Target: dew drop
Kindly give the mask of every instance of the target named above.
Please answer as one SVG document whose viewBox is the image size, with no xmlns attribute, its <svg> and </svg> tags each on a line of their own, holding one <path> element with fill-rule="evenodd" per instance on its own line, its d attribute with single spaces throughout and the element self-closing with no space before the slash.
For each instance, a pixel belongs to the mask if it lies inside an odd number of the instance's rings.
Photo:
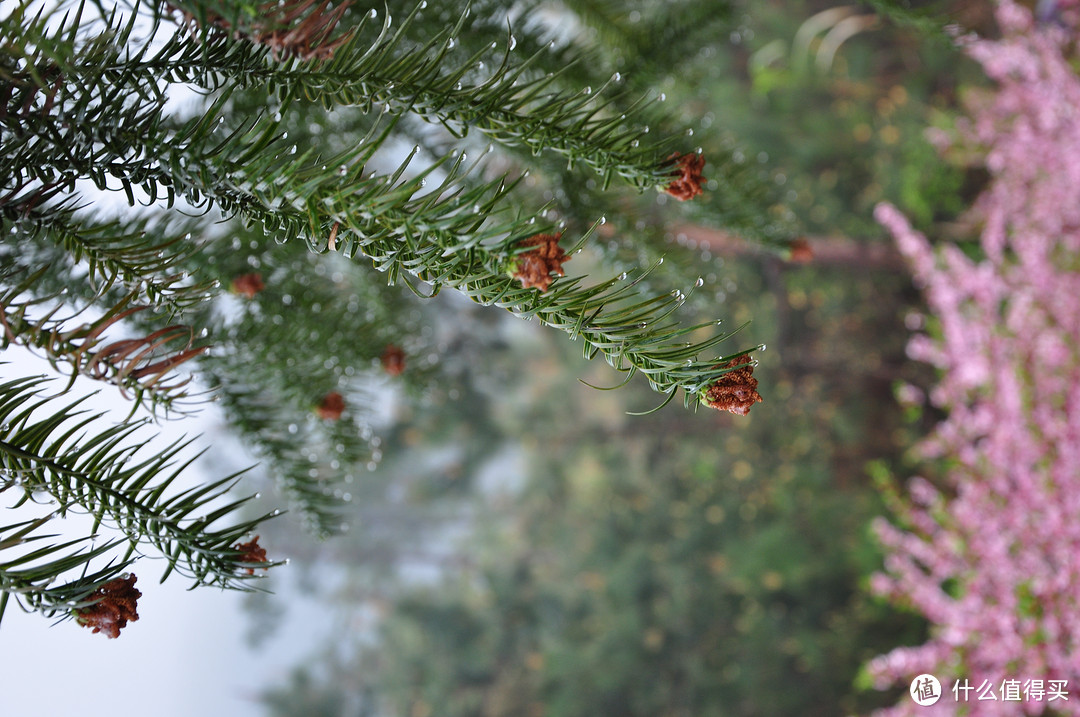
<svg viewBox="0 0 1080 717">
<path fill-rule="evenodd" d="M 622 76 L 620 72 L 615 72 L 612 77 L 612 82 L 618 83 L 622 80 Z"/>
<path fill-rule="evenodd" d="M 607 222 L 606 216 L 601 216 L 599 220 L 599 224 L 602 225 L 606 224 Z"/>
<path fill-rule="evenodd" d="M 370 18 L 373 19 L 377 18 L 378 14 L 377 10 L 373 8 L 370 12 L 369 15 Z"/>
<path fill-rule="evenodd" d="M 702 277 L 698 277 L 696 281 L 695 282 L 695 287 L 699 287 L 703 286 L 704 282 L 704 280 Z"/>
<path fill-rule="evenodd" d="M 658 265 L 662 265 L 664 263 L 665 259 L 666 258 L 662 257 L 658 260 Z"/>
<path fill-rule="evenodd" d="M 517 45 L 517 41 L 515 36 L 511 35 L 510 38 L 508 48 L 511 52 L 515 49 Z"/>
<path fill-rule="evenodd" d="M 659 96 L 659 101 L 664 102 L 667 98 L 666 93 L 661 92 Z"/>
<path fill-rule="evenodd" d="M 450 38 L 447 42 L 447 49 L 453 49 L 455 48 L 457 43 L 455 38 Z"/>
<path fill-rule="evenodd" d="M 622 272 L 618 277 L 619 280 L 624 280 L 627 278 L 627 274 L 626 272 Z"/>
<path fill-rule="evenodd" d="M 688 128 L 686 131 L 686 135 L 688 136 L 692 136 L 694 135 L 694 131 L 693 128 Z"/>
</svg>

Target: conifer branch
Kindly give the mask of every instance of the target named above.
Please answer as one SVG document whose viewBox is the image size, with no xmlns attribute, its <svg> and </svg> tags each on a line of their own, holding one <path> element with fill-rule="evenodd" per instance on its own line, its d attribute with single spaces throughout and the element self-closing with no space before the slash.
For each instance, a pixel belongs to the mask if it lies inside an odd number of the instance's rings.
<svg viewBox="0 0 1080 717">
<path fill-rule="evenodd" d="M 648 143 L 648 127 L 631 125 L 634 114 L 643 112 L 651 100 L 605 95 L 610 82 L 594 90 L 560 90 L 560 73 L 537 74 L 532 69 L 547 48 L 516 64 L 509 48 L 492 61 L 493 71 L 484 78 L 479 69 L 497 48 L 491 46 L 457 65 L 448 66 L 449 55 L 468 10 L 455 25 L 417 47 L 406 39 L 419 10 L 419 6 L 394 30 L 388 13 L 374 38 L 369 37 L 370 16 L 364 16 L 329 59 L 273 61 L 269 47 L 205 31 L 197 36 L 174 36 L 152 57 L 145 48 L 121 55 L 117 46 L 112 58 L 97 56 L 67 60 L 63 70 L 88 86 L 97 81 L 141 87 L 161 79 L 198 84 L 208 90 L 260 86 L 277 95 L 283 109 L 300 96 L 329 108 L 356 105 L 368 113 L 378 104 L 396 114 L 409 112 L 444 127 L 459 137 L 472 128 L 506 145 L 523 147 L 535 154 L 548 150 L 561 154 L 571 166 L 579 164 L 601 175 L 605 186 L 617 175 L 638 187 L 663 186 L 670 182 L 671 168 L 665 159 L 674 145 L 671 137 Z M 119 39 L 126 39 L 131 31 L 126 27 L 110 28 Z M 134 138 L 154 136 L 145 128 L 127 133 Z M 120 125 L 95 123 L 95 127 Z"/>
<path fill-rule="evenodd" d="M 86 398 L 58 407 L 56 398 L 41 398 L 46 379 L 21 378 L 0 385 L 0 490 L 15 488 L 24 492 L 19 502 L 35 499 L 37 493 L 45 493 L 57 507 L 57 518 L 77 509 L 93 517 L 95 530 L 102 524 L 126 536 L 127 549 L 124 561 L 140 554 L 145 546 L 153 547 L 168 560 L 163 579 L 175 570 L 198 584 L 243 589 L 247 566 L 233 546 L 269 515 L 253 520 L 242 520 L 224 528 L 211 526 L 237 511 L 251 499 L 230 499 L 226 496 L 238 477 L 238 473 L 183 491 L 173 487 L 179 475 L 194 459 L 175 465 L 174 460 L 191 442 L 179 440 L 147 457 L 141 457 L 151 441 L 140 436 L 146 421 L 125 422 L 102 429 L 88 437 L 83 430 L 101 421 L 102 414 L 88 415 L 79 407 Z"/>
<path fill-rule="evenodd" d="M 303 236 L 316 251 L 328 251 L 331 231 L 338 225 L 334 249 L 351 258 L 359 251 L 371 258 L 378 270 L 386 272 L 392 284 L 409 273 L 435 285 L 435 292 L 444 285 L 459 289 L 479 303 L 509 307 L 527 316 L 536 314 L 547 324 L 584 338 L 592 348 L 586 355 L 602 354 L 616 369 L 645 372 L 654 388 L 667 394 L 680 387 L 688 391 L 687 402 L 726 371 L 699 357 L 729 335 L 724 334 L 701 343 L 670 344 L 701 327 L 675 329 L 665 320 L 683 299 L 680 294 L 652 298 L 632 309 L 612 310 L 616 302 L 635 295 L 628 287 L 614 289 L 616 279 L 592 289 L 577 289 L 578 280 L 568 280 L 566 288 L 542 295 L 515 285 L 505 270 L 519 241 L 555 228 L 509 212 L 500 201 L 513 186 L 502 179 L 467 189 L 461 178 L 469 173 L 462 153 L 446 168 L 447 156 L 407 180 L 402 179 L 413 157 L 408 157 L 391 176 L 363 176 L 363 166 L 387 135 L 388 128 L 367 144 L 311 167 L 308 157 L 272 151 L 281 144 L 268 130 L 251 129 L 247 136 L 258 136 L 263 153 L 232 162 L 230 190 L 217 189 L 217 202 L 275 235 L 280 242 Z M 440 186 L 426 192 L 426 179 L 439 167 L 447 174 Z M 216 185 L 207 185 L 206 201 Z M 227 155 L 229 150 L 223 143 L 219 153 Z"/>
<path fill-rule="evenodd" d="M 166 310 L 173 314 L 209 301 L 214 287 L 211 282 L 191 282 L 189 273 L 181 268 L 196 255 L 199 247 L 192 239 L 191 223 L 170 221 L 160 216 L 97 222 L 80 217 L 67 206 L 48 206 L 41 209 L 24 209 L 20 202 L 0 208 L 0 232 L 22 248 L 21 255 L 5 258 L 20 265 L 60 263 L 71 268 L 86 268 L 87 299 L 106 298 L 116 290 L 137 300 Z M 34 257 L 30 262 L 25 259 L 26 254 Z"/>
<path fill-rule="evenodd" d="M 130 391 L 136 405 L 175 407 L 187 396 L 186 389 L 191 377 L 171 378 L 177 367 L 203 353 L 207 347 L 193 347 L 194 331 L 188 326 L 174 325 L 159 329 L 140 337 L 108 341 L 104 336 L 108 329 L 149 307 L 131 304 L 135 294 L 128 294 L 94 321 L 71 326 L 78 314 L 57 316 L 66 306 L 55 303 L 56 296 L 26 297 L 44 272 L 44 267 L 33 274 L 0 268 L 0 281 L 11 281 L 21 272 L 24 279 L 10 288 L 0 289 L 0 349 L 15 344 L 41 352 L 55 369 L 61 362 L 70 366 L 70 387 L 78 375 L 116 385 L 126 397 Z M 43 316 L 36 313 L 46 304 L 53 305 Z"/>
<path fill-rule="evenodd" d="M 100 586 L 122 574 L 134 561 L 130 559 L 112 561 L 102 568 L 91 572 L 85 568 L 92 562 L 105 557 L 123 544 L 122 538 L 96 544 L 92 536 L 55 543 L 56 534 L 44 534 L 39 531 L 58 515 L 54 513 L 40 518 L 28 520 L 0 527 L 0 579 L 0 622 L 12 596 L 25 611 L 38 612 L 49 618 L 60 612 L 70 616 L 71 612 L 87 604 L 89 598 Z M 56 576 L 69 574 L 76 571 L 82 572 L 77 579 L 55 585 Z M 0 486 L 1 492 L 8 486 Z"/>
<path fill-rule="evenodd" d="M 281 395 L 290 393 L 278 383 L 285 383 L 292 375 L 275 382 L 270 376 L 257 384 L 249 382 L 253 355 L 238 350 L 213 356 L 207 363 L 206 369 L 218 397 L 236 429 L 267 462 L 280 490 L 288 500 L 290 510 L 298 514 L 304 526 L 311 534 L 324 538 L 341 532 L 343 522 L 342 509 L 343 483 L 352 482 L 352 472 L 373 461 L 370 429 L 365 430 L 360 419 L 364 407 L 351 396 L 344 415 L 322 420 L 317 415 L 317 400 L 327 395 L 317 391 L 306 406 L 301 400 L 282 400 Z"/>
</svg>

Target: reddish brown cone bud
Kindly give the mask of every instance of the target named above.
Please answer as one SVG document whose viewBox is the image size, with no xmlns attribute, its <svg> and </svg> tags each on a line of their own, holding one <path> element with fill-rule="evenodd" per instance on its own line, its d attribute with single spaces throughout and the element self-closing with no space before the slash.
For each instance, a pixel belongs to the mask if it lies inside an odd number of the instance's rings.
<svg viewBox="0 0 1080 717">
<path fill-rule="evenodd" d="M 234 293 L 244 296 L 250 299 L 260 292 L 265 289 L 265 285 L 260 274 L 256 273 L 252 273 L 239 276 L 233 279 L 230 285 L 230 290 Z"/>
<path fill-rule="evenodd" d="M 748 355 L 743 355 L 730 362 L 727 367 L 739 367 L 734 370 L 724 374 L 708 387 L 702 400 L 707 405 L 718 410 L 725 410 L 738 415 L 747 415 L 753 405 L 764 400 L 757 391 L 758 380 L 752 377 L 753 368 Z"/>
<path fill-rule="evenodd" d="M 380 358 L 381 363 L 385 372 L 391 376 L 397 376 L 404 372 L 406 365 L 406 356 L 403 349 L 393 344 L 389 344 L 385 349 Z"/>
<path fill-rule="evenodd" d="M 342 395 L 337 392 L 332 392 L 323 397 L 316 409 L 316 413 L 320 418 L 328 420 L 338 420 L 341 416 L 346 408 L 346 404 Z"/>
<path fill-rule="evenodd" d="M 258 545 L 259 536 L 255 536 L 254 539 L 246 543 L 236 544 L 235 549 L 241 553 L 240 557 L 243 562 L 255 563 L 268 562 L 267 554 L 265 549 Z M 254 574 L 254 568 L 247 568 L 248 575 Z"/>
<path fill-rule="evenodd" d="M 551 274 L 565 276 L 562 264 L 570 259 L 558 244 L 562 233 L 550 235 L 546 234 L 538 234 L 518 242 L 519 247 L 532 246 L 536 248 L 513 257 L 514 262 L 513 277 L 520 279 L 524 288 L 537 288 L 545 292 L 553 281 Z"/>
<path fill-rule="evenodd" d="M 706 161 L 702 155 L 697 153 L 682 155 L 676 152 L 668 158 L 676 165 L 676 169 L 671 174 L 676 178 L 663 190 L 680 201 L 685 201 L 693 198 L 702 193 L 702 185 L 705 180 L 701 173 Z"/>
<path fill-rule="evenodd" d="M 793 263 L 808 263 L 812 261 L 814 257 L 814 252 L 806 238 L 797 238 L 789 245 L 789 255 L 788 260 Z"/>
<path fill-rule="evenodd" d="M 104 632 L 109 639 L 118 637 L 122 628 L 126 627 L 129 621 L 133 622 L 139 619 L 137 612 L 137 601 L 142 593 L 133 587 L 137 579 L 133 573 L 104 583 L 94 594 L 95 602 L 89 606 L 74 610 L 73 614 L 80 625 L 93 628 L 93 633 Z"/>
</svg>

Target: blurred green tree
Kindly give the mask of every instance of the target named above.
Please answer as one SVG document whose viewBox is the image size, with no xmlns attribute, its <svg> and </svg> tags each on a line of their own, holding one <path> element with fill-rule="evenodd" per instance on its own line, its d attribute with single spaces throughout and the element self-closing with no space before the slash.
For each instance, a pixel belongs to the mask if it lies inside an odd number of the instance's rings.
<svg viewBox="0 0 1080 717">
<path fill-rule="evenodd" d="M 621 400 L 603 408 L 571 378 L 544 370 L 567 359 L 555 345 L 540 351 L 533 345 L 522 367 L 539 379 L 533 393 L 549 397 L 529 403 L 505 430 L 512 436 L 531 426 L 524 452 L 530 478 L 522 495 L 493 505 L 488 527 L 460 549 L 473 559 L 466 565 L 443 563 L 445 579 L 429 586 L 348 594 L 333 603 L 341 610 L 376 604 L 385 612 L 378 642 L 368 634 L 335 642 L 334 670 L 349 676 L 349 689 L 327 674 L 323 660 L 305 660 L 309 690 L 346 694 L 379 713 L 459 715 L 714 714 L 722 715 L 859 713 L 890 702 L 890 696 L 857 693 L 856 675 L 877 646 L 917 641 L 923 635 L 921 621 L 897 614 L 862 590 L 864 579 L 881 563 L 867 524 L 882 508 L 872 486 L 860 480 L 860 462 L 881 448 L 870 436 L 890 431 L 888 405 L 866 402 L 868 415 L 837 422 L 827 412 L 858 397 L 836 395 L 836 381 L 795 374 L 779 380 L 797 387 L 778 422 L 764 412 L 727 427 L 667 413 L 629 419 L 620 413 Z M 269 691 L 272 704 L 286 704 L 292 686 Z M 631 389 L 620 394 L 631 402 L 643 398 Z M 361 562 L 350 554 L 341 557 L 351 567 Z"/>
</svg>

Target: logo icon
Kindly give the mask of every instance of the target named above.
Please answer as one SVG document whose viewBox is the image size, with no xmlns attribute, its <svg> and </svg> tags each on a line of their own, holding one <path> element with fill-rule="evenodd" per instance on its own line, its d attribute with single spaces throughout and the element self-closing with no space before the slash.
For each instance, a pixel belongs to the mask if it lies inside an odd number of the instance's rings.
<svg viewBox="0 0 1080 717">
<path fill-rule="evenodd" d="M 941 698 L 941 685 L 938 679 L 930 674 L 919 674 L 911 683 L 909 691 L 913 700 L 920 706 L 927 706 L 935 704 Z"/>
</svg>

